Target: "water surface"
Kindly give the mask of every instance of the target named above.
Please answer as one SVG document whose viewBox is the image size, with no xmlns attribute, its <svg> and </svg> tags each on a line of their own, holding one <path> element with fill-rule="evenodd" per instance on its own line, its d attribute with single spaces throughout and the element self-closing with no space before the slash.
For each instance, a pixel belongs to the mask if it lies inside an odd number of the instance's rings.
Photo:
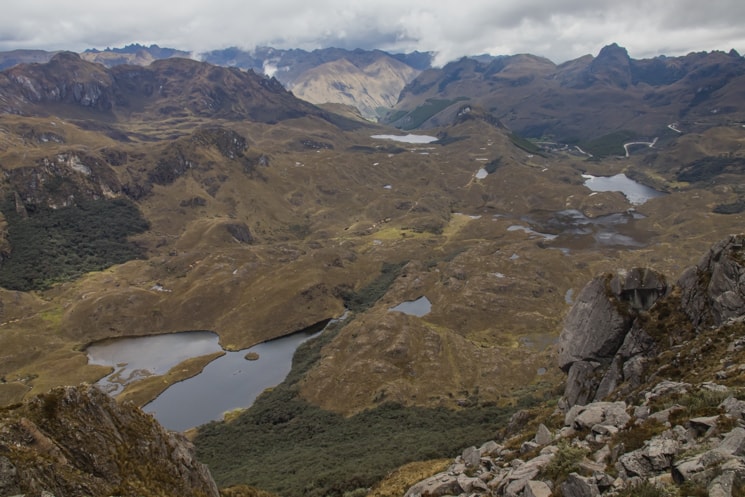
<svg viewBox="0 0 745 497">
<path fill-rule="evenodd" d="M 439 139 L 436 137 L 425 135 L 417 135 L 413 134 L 403 135 L 389 135 L 385 134 L 383 135 L 372 135 L 371 138 L 376 139 L 383 139 L 406 143 L 415 144 L 426 144 L 434 142 Z"/>
<path fill-rule="evenodd" d="M 619 174 L 609 177 L 599 177 L 583 174 L 585 180 L 584 185 L 593 191 L 600 192 L 616 191 L 624 194 L 630 203 L 636 205 L 640 205 L 653 198 L 664 196 L 665 194 L 647 186 L 641 184 L 629 178 L 624 174 Z"/>
<path fill-rule="evenodd" d="M 249 407 L 264 390 L 282 382 L 290 371 L 293 355 L 298 346 L 310 338 L 320 333 L 318 330 L 301 332 L 260 344 L 245 350 L 229 352 L 207 365 L 200 374 L 181 382 L 172 385 L 154 400 L 142 408 L 145 412 L 153 413 L 160 423 L 170 430 L 182 431 L 215 420 L 221 419 L 226 412 L 239 408 Z M 258 354 L 258 360 L 247 360 L 246 355 L 252 352 Z"/>
<path fill-rule="evenodd" d="M 421 317 L 431 312 L 431 303 L 426 296 L 423 296 L 418 299 L 413 301 L 407 301 L 389 309 L 389 311 L 393 311 L 402 312 L 406 314 Z"/>
<path fill-rule="evenodd" d="M 111 366 L 115 371 L 98 381 L 97 385 L 106 392 L 114 396 L 121 392 L 126 385 L 149 376 L 166 374 L 172 367 L 190 358 L 211 354 L 222 350 L 217 334 L 207 331 L 190 331 L 179 333 L 108 339 L 91 344 L 86 350 L 89 364 Z"/>
</svg>

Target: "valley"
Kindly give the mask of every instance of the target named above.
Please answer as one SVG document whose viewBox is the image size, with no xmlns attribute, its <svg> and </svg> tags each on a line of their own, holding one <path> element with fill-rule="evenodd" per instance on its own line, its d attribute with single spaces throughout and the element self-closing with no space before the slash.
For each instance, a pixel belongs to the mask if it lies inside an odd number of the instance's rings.
<svg viewBox="0 0 745 497">
<path fill-rule="evenodd" d="M 546 128 L 531 135 L 535 114 L 526 100 L 507 114 L 489 107 L 502 90 L 484 93 L 484 101 L 439 91 L 450 103 L 421 129 L 404 131 L 301 101 L 275 81 L 249 72 L 178 58 L 155 61 L 150 66 L 102 66 L 64 52 L 43 64 L 15 66 L 0 73 L 0 194 L 0 404 L 10 407 L 59 386 L 95 383 L 112 372 L 114 366 L 89 361 L 90 346 L 106 340 L 200 331 L 212 334 L 215 344 L 117 392 L 117 401 L 146 406 L 172 387 L 218 363 L 217 356 L 235 354 L 248 366 L 245 350 L 346 315 L 345 319 L 299 347 L 288 379 L 258 395 L 255 406 L 192 431 L 199 454 L 222 486 L 248 484 L 290 495 L 333 495 L 368 486 L 403 463 L 445 456 L 490 436 L 516 411 L 556 397 L 567 379 L 556 363 L 558 339 L 566 315 L 585 284 L 598 274 L 646 266 L 673 277 L 695 264 L 714 242 L 742 230 L 744 128 L 730 124 L 744 110 L 736 106 L 725 117 L 671 125 L 671 111 L 628 119 L 619 116 L 641 110 L 624 102 L 603 112 L 614 117 L 602 125 L 587 117 L 594 100 L 610 107 L 598 92 L 586 101 L 584 110 Z M 404 440 L 429 440 L 407 456 L 394 445 L 381 450 L 378 462 L 357 481 L 309 464 L 286 488 L 261 471 L 251 475 L 231 454 L 240 450 L 246 461 L 265 458 L 279 464 L 297 441 L 296 465 L 313 458 L 317 438 L 358 455 L 393 431 Z M 520 55 L 514 67 L 502 62 L 513 87 L 528 91 L 517 76 L 540 62 Z M 430 69 L 404 89 L 397 106 L 409 106 L 426 78 L 441 77 Z M 397 312 L 397 305 L 428 302 L 427 312 Z M 564 148 L 540 149 L 537 142 L 568 143 L 591 156 Z M 359 447 L 351 448 L 340 440 L 361 431 Z M 317 478 L 317 489 L 302 489 L 303 478 Z M 739 102 L 722 90 L 716 102 Z"/>
</svg>

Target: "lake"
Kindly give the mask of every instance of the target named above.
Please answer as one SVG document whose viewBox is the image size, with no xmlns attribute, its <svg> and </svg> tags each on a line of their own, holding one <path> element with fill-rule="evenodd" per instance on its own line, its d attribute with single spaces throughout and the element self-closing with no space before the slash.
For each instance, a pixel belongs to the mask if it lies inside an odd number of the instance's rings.
<svg viewBox="0 0 745 497">
<path fill-rule="evenodd" d="M 640 205 L 651 199 L 666 195 L 665 193 L 641 184 L 629 178 L 624 174 L 618 174 L 614 176 L 606 177 L 598 177 L 586 174 L 581 175 L 585 180 L 584 185 L 595 192 L 602 192 L 615 191 L 620 192 L 625 195 L 627 199 L 631 204 Z"/>
<path fill-rule="evenodd" d="M 294 353 L 299 345 L 322 332 L 322 325 L 314 327 L 239 351 L 228 352 L 208 364 L 200 374 L 172 385 L 151 402 L 143 407 L 143 411 L 150 412 L 167 429 L 181 431 L 222 418 L 225 413 L 234 409 L 250 407 L 258 395 L 266 389 L 282 382 L 290 371 Z M 90 345 L 87 349 L 89 363 L 115 367 L 115 371 L 96 384 L 112 395 L 120 393 L 127 384 L 152 375 L 160 375 L 187 359 L 221 351 L 218 336 L 214 333 L 206 331 L 192 331 L 162 335 L 109 339 Z"/>
</svg>

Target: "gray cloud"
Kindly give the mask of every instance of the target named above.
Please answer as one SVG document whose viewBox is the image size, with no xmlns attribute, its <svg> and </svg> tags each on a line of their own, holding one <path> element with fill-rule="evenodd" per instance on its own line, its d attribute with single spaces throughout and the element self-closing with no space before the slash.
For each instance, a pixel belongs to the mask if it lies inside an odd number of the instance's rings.
<svg viewBox="0 0 745 497">
<path fill-rule="evenodd" d="M 184 0 L 167 6 L 151 0 L 129 0 L 125 4 L 86 0 L 59 2 L 55 0 L 10 0 L 3 3 L 3 15 L 0 21 L 0 50 L 27 48 L 82 50 L 88 48 L 116 47 L 135 42 L 185 49 L 195 53 L 232 46 L 248 49 L 258 45 L 311 49 L 332 46 L 347 48 L 379 48 L 392 51 L 437 51 L 439 64 L 465 55 L 531 53 L 547 57 L 558 63 L 590 53 L 596 54 L 602 46 L 614 42 L 626 47 L 633 57 L 640 58 L 662 54 L 677 55 L 695 51 L 745 49 L 745 34 L 739 22 L 745 18 L 745 4 L 739 0 L 662 0 L 658 2 L 589 0 L 461 0 L 454 2 L 426 0 L 314 0 L 274 0 L 258 4 L 241 0 Z"/>
</svg>

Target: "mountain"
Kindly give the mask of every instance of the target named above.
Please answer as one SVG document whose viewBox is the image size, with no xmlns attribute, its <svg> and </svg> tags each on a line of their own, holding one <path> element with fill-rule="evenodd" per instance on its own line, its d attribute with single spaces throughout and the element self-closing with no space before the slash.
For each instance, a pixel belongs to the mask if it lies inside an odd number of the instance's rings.
<svg viewBox="0 0 745 497">
<path fill-rule="evenodd" d="M 604 157 L 559 144 L 548 148 L 520 136 L 493 110 L 460 97 L 450 119 L 423 135 L 406 136 L 397 129 L 321 109 L 292 95 L 276 80 L 245 71 L 182 58 L 162 59 L 145 66 L 121 65 L 109 68 L 63 51 L 45 63 L 19 64 L 0 73 L 0 405 L 30 403 L 60 386 L 96 383 L 112 368 L 88 363 L 87 346 L 100 341 L 199 330 L 213 331 L 224 351 L 237 351 L 347 315 L 297 351 L 294 368 L 284 383 L 264 392 L 252 406 L 194 431 L 197 452 L 221 487 L 252 484 L 290 496 L 339 495 L 369 487 L 403 464 L 447 457 L 490 438 L 521 408 L 554 410 L 567 380 L 557 361 L 565 317 L 577 300 L 586 301 L 585 282 L 620 268 L 650 267 L 648 274 L 676 275 L 695 263 L 702 252 L 742 227 L 742 127 L 713 118 L 670 128 L 657 140 L 629 146 L 629 157 Z M 653 288 L 626 286 L 627 278 L 609 276 L 605 308 L 622 330 L 603 352 L 569 357 L 566 365 L 590 404 L 604 385 L 625 383 L 637 369 L 616 346 L 646 311 L 628 310 L 627 302 L 646 301 Z M 555 65 L 532 56 L 461 61 L 448 67 L 452 81 L 442 87 L 476 87 L 483 63 L 527 93 L 531 84 L 556 84 L 551 78 L 529 78 L 536 70 L 550 76 Z M 143 406 L 172 385 L 198 374 L 220 353 L 186 359 L 165 373 L 128 384 L 116 400 Z M 588 58 L 565 66 L 566 88 L 601 85 L 613 96 L 629 72 L 610 70 Z M 700 73 L 701 82 L 728 81 L 711 99 L 731 98 L 727 72 Z M 664 323 L 696 341 L 686 318 L 666 303 L 674 321 Z M 681 292 L 693 306 L 708 308 L 707 291 Z M 599 121 L 608 102 L 600 98 L 583 103 Z M 399 305 L 430 302 L 422 316 L 401 311 Z M 647 68 L 644 77 L 666 80 L 674 74 Z M 702 270 L 696 282 L 723 281 Z M 602 58 L 624 62 L 613 48 Z M 670 376 L 694 384 L 698 377 Z M 697 56 L 704 67 L 712 54 Z"/>
<path fill-rule="evenodd" d="M 550 141 L 585 144 L 620 131 L 628 131 L 632 137 L 652 137 L 661 135 L 669 124 L 678 123 L 684 128 L 694 126 L 696 122 L 740 122 L 745 118 L 742 98 L 745 87 L 745 60 L 735 52 L 692 53 L 685 56 L 635 60 L 630 58 L 624 48 L 612 44 L 602 49 L 597 57 L 587 56 L 555 66 L 551 61 L 527 55 L 499 57 L 489 62 L 466 58 L 450 63 L 442 68 L 425 71 L 402 91 L 399 102 L 386 121 L 404 129 L 436 126 L 451 119 L 464 100 L 486 108 L 513 130 L 523 136 Z"/>
<path fill-rule="evenodd" d="M 145 46 L 138 44 L 131 44 L 121 48 L 108 48 L 104 50 L 89 49 L 84 51 L 79 55 L 85 60 L 101 64 L 110 67 L 124 64 L 146 66 L 156 60 L 178 57 L 179 58 L 190 58 L 191 54 L 188 52 L 171 48 L 163 48 L 156 45 Z"/>
<path fill-rule="evenodd" d="M 204 53 L 199 55 L 205 62 L 224 67 L 234 67 L 277 78 L 286 88 L 307 101 L 316 104 L 334 103 L 354 106 L 367 119 L 376 120 L 395 104 L 402 88 L 423 69 L 430 67 L 432 55 L 427 53 L 391 54 L 378 50 L 349 50 L 333 48 L 315 50 L 311 52 L 296 49 L 284 50 L 267 47 L 259 47 L 249 52 L 234 47 Z M 120 65 L 148 66 L 154 61 L 172 58 L 192 58 L 193 54 L 181 50 L 150 45 L 131 44 L 121 48 L 108 48 L 104 50 L 89 49 L 79 55 L 84 60 L 101 64 L 109 68 Z M 20 50 L 0 53 L 0 69 L 8 68 L 21 63 L 48 62 L 56 52 Z"/>
<path fill-rule="evenodd" d="M 239 67 L 274 76 L 297 96 L 315 104 L 338 103 L 354 106 L 368 119 L 377 120 L 384 112 L 395 104 L 402 88 L 431 63 L 431 55 L 422 53 L 402 54 L 391 54 L 378 50 L 367 51 L 359 49 L 351 51 L 333 48 L 315 50 L 310 52 L 299 50 L 280 50 L 267 47 L 260 47 L 250 53 L 234 48 L 204 53 L 204 60 L 215 64 Z"/>
<path fill-rule="evenodd" d="M 239 70 L 217 67 L 186 59 L 166 59 L 157 61 L 146 68 L 126 65 L 109 68 L 83 60 L 75 53 L 64 52 L 54 56 L 47 64 L 19 65 L 5 71 L 0 78 L 0 103 L 2 112 L 13 114 L 37 115 L 46 113 L 47 106 L 59 104 L 68 111 L 70 116 L 78 114 L 105 115 L 115 119 L 125 115 L 140 115 L 144 112 L 171 117 L 204 116 L 272 122 L 307 115 L 323 115 L 320 110 L 291 96 L 277 81 Z"/>
</svg>

